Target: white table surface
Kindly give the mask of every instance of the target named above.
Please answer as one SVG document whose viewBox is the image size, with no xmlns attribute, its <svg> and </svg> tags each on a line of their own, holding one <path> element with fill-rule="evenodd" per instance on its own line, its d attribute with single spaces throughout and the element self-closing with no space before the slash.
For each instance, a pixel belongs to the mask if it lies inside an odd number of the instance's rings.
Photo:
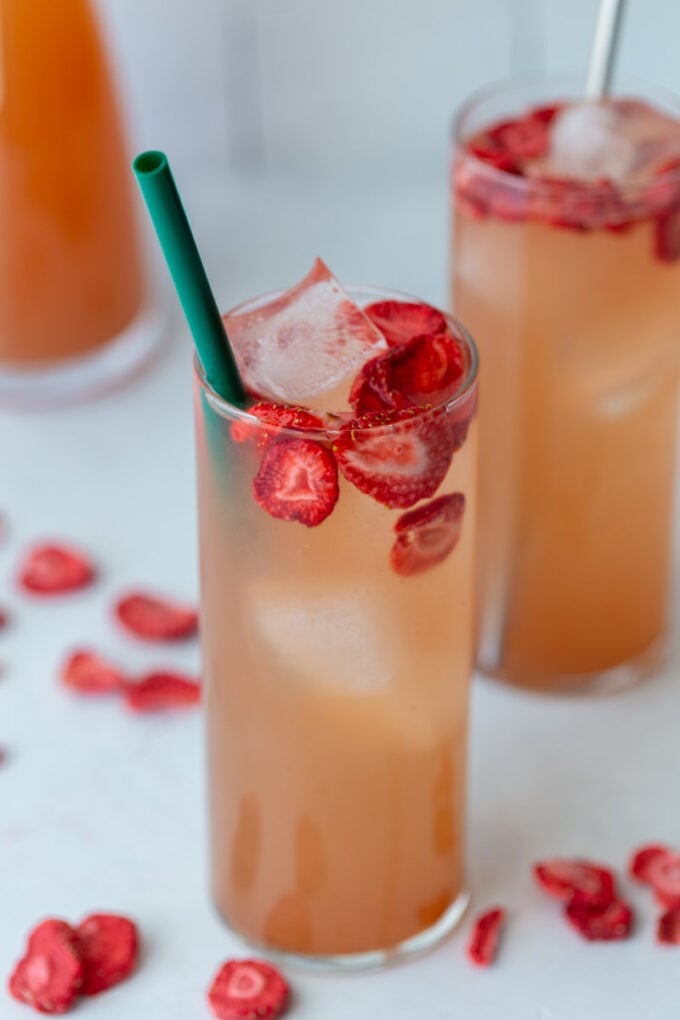
<svg viewBox="0 0 680 1020">
<path fill-rule="evenodd" d="M 31 925 L 48 914 L 75 919 L 95 910 L 119 911 L 137 918 L 144 938 L 144 954 L 135 979 L 79 1006 L 76 1014 L 106 1020 L 185 1020 L 210 1016 L 204 993 L 221 961 L 244 950 L 219 922 L 208 901 L 202 730 L 199 711 L 159 717 L 133 717 L 118 704 L 70 695 L 55 680 L 65 650 L 85 643 L 99 648 L 133 670 L 162 665 L 198 670 L 199 650 L 194 644 L 155 651 L 121 635 L 108 611 L 116 592 L 142 584 L 192 600 L 197 590 L 190 357 L 183 325 L 171 300 L 163 355 L 144 375 L 101 401 L 51 413 L 0 413 L 0 507 L 8 524 L 0 552 L 0 602 L 11 610 L 13 624 L 0 637 L 0 741 L 8 756 L 0 771 L 0 980 L 9 973 Z M 623 866 L 632 847 L 653 839 L 680 845 L 680 691 L 676 662 L 654 681 L 620 697 L 591 700 L 536 698 L 476 680 L 474 688 L 471 736 L 469 874 L 475 909 L 502 902 L 511 914 L 497 966 L 476 972 L 463 956 L 469 920 L 443 945 L 424 958 L 383 972 L 337 977 L 290 972 L 297 998 L 291 1016 L 329 1020 L 374 1018 L 454 1020 L 675 1020 L 679 1015 L 680 950 L 654 946 L 654 909 L 645 890 L 625 882 L 625 891 L 639 911 L 636 936 L 621 944 L 587 945 L 561 921 L 558 909 L 532 886 L 530 862 L 549 854 L 583 854 Z M 302 276 L 318 251 L 343 280 L 395 286 L 439 302 L 444 296 L 445 235 L 443 187 L 364 195 L 265 182 L 184 189 L 223 306 Z M 46 536 L 69 538 L 90 550 L 101 566 L 101 581 L 88 591 L 48 603 L 18 594 L 12 579 L 20 551 L 27 543 Z M 32 1014 L 0 991 L 0 1017 L 12 1020 Z"/>
</svg>

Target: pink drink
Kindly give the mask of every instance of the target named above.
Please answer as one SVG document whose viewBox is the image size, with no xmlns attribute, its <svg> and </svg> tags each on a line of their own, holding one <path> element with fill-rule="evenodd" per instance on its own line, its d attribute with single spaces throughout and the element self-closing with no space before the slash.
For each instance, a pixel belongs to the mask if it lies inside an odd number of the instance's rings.
<svg viewBox="0 0 680 1020">
<path fill-rule="evenodd" d="M 263 330 L 293 358 L 324 359 L 323 347 L 332 337 L 350 374 L 327 363 L 292 382 L 315 412 L 258 404 L 252 417 L 217 400 L 199 376 L 197 405 L 204 646 L 212 831 L 213 890 L 218 909 L 232 927 L 259 946 L 331 962 L 369 964 L 430 943 L 454 925 L 466 902 L 463 867 L 467 701 L 473 651 L 472 618 L 476 362 L 470 338 L 456 323 L 421 305 L 444 332 L 427 340 L 427 358 L 412 362 L 413 341 L 401 343 L 398 367 L 380 330 L 338 290 L 335 310 L 328 311 L 325 270 L 319 263 L 302 288 L 273 303 L 259 298 L 226 317 L 227 325 L 248 387 L 270 396 L 279 384 L 266 370 L 277 361 L 277 349 L 262 350 Z M 368 402 L 388 399 L 364 388 L 364 364 L 376 356 L 383 383 L 390 372 L 400 382 L 402 409 L 371 410 L 356 426 L 344 428 Z M 416 405 L 404 396 L 417 366 L 419 385 L 435 371 L 446 384 Z M 352 299 L 362 306 L 395 296 L 354 289 Z M 333 401 L 334 415 L 323 412 L 320 378 Z M 453 360 L 427 361 L 444 344 Z M 352 380 L 354 409 L 346 402 Z"/>
<path fill-rule="evenodd" d="M 620 100 L 585 110 L 573 103 L 539 102 L 539 93 L 507 88 L 470 105 L 461 118 L 453 184 L 456 210 L 452 294 L 455 309 L 478 339 L 484 371 L 480 435 L 480 665 L 486 672 L 516 684 L 545 689 L 613 688 L 635 681 L 657 665 L 665 647 L 668 624 L 680 313 L 680 120 L 640 100 Z"/>
</svg>

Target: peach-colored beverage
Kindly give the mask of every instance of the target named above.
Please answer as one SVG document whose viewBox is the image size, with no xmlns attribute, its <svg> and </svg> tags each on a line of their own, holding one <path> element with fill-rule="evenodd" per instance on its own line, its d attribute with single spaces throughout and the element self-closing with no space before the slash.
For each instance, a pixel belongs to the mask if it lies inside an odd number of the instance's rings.
<svg viewBox="0 0 680 1020">
<path fill-rule="evenodd" d="M 613 98 L 601 104 L 584 103 L 560 83 L 554 88 L 507 87 L 488 92 L 470 104 L 459 118 L 453 180 L 454 203 L 453 306 L 478 340 L 485 378 L 480 410 L 480 665 L 485 672 L 513 683 L 539 689 L 615 689 L 636 681 L 657 667 L 664 655 L 668 626 L 673 490 L 675 473 L 680 304 L 680 106 L 665 99 Z"/>
<path fill-rule="evenodd" d="M 65 397 L 107 382 L 134 367 L 145 352 L 145 339 L 139 328 L 146 298 L 125 147 L 115 93 L 100 33 L 89 0 L 0 0 L 0 203 L 2 230 L 0 237 L 0 398 L 7 401 Z"/>
<path fill-rule="evenodd" d="M 217 907 L 232 928 L 260 947 L 328 963 L 365 966 L 430 944 L 451 929 L 465 907 L 464 808 L 468 689 L 473 657 L 473 553 L 475 512 L 476 354 L 469 336 L 455 321 L 409 298 L 357 288 L 344 291 L 319 260 L 307 278 L 290 292 L 249 302 L 224 318 L 253 404 L 247 413 L 231 407 L 212 393 L 198 371 L 197 410 L 204 661 L 208 730 L 213 889 Z"/>
</svg>

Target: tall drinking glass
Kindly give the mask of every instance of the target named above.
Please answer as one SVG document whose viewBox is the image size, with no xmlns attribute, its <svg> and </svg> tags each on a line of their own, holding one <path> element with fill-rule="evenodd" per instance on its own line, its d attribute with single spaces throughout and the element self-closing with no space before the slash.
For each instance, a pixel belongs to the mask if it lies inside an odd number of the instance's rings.
<svg viewBox="0 0 680 1020">
<path fill-rule="evenodd" d="M 659 666 L 667 647 L 680 330 L 680 104 L 674 97 L 636 83 L 625 97 L 597 109 L 573 111 L 582 83 L 560 80 L 510 84 L 486 90 L 467 103 L 454 125 L 452 305 L 478 341 L 484 374 L 480 413 L 479 663 L 484 672 L 511 683 L 542 690 L 616 689 L 635 682 Z"/>
<path fill-rule="evenodd" d="M 473 658 L 473 552 L 474 548 L 477 360 L 473 342 L 459 324 L 448 320 L 460 343 L 464 365 L 461 385 L 444 405 L 415 410 L 408 426 L 455 451 L 433 498 L 405 512 L 384 507 L 339 474 L 339 498 L 330 516 L 314 527 L 270 516 L 254 498 L 281 454 L 290 468 L 297 456 L 328 464 L 336 456 L 340 424 L 319 429 L 267 428 L 263 421 L 224 402 L 211 390 L 197 367 L 197 425 L 203 632 L 212 834 L 212 877 L 215 905 L 232 928 L 258 947 L 313 963 L 347 967 L 371 965 L 430 945 L 454 926 L 467 902 L 464 869 L 464 804 L 468 690 Z M 352 442 L 369 442 L 379 462 L 382 444 L 400 442 L 393 425 L 353 431 Z M 347 291 L 359 306 L 400 296 L 351 287 Z M 271 295 L 235 310 L 255 312 Z"/>
</svg>

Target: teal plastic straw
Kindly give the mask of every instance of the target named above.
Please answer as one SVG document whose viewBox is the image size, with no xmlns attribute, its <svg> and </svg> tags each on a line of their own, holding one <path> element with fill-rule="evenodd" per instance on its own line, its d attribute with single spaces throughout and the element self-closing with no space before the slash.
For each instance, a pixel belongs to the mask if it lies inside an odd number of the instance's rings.
<svg viewBox="0 0 680 1020">
<path fill-rule="evenodd" d="M 244 406 L 245 392 L 223 323 L 165 154 L 159 151 L 148 151 L 140 154 L 133 160 L 133 167 L 193 338 L 208 383 L 225 400 L 237 406 Z"/>
</svg>

